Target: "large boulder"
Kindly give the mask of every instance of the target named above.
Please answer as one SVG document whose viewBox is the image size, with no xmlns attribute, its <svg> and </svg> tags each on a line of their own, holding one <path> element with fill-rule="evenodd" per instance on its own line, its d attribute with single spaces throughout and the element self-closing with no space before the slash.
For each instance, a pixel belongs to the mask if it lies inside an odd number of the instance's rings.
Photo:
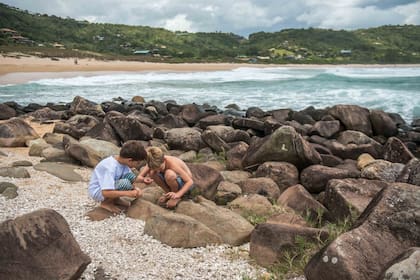
<svg viewBox="0 0 420 280">
<path fill-rule="evenodd" d="M 88 131 L 85 135 L 86 136 L 96 139 L 105 141 L 110 142 L 117 146 L 120 146 L 121 140 L 120 138 L 114 130 L 107 120 L 107 116 L 103 122 L 98 124 Z"/>
<path fill-rule="evenodd" d="M 185 128 L 176 128 L 170 129 L 166 132 L 165 139 L 166 143 L 169 145 L 170 149 L 187 151 L 191 150 L 198 151 L 206 146 L 206 145 L 202 139 L 200 131 L 196 129 L 187 127 Z"/>
<path fill-rule="evenodd" d="M 329 167 L 321 165 L 313 165 L 306 168 L 301 172 L 300 177 L 301 184 L 311 193 L 319 193 L 325 190 L 325 188 L 329 180 L 334 179 L 340 179 L 353 177 L 351 172 L 348 170 L 335 167 Z"/>
<path fill-rule="evenodd" d="M 282 126 L 276 130 L 270 135 L 265 137 L 259 141 L 253 142 L 250 146 L 247 153 L 243 159 L 243 163 L 242 164 L 244 168 L 250 168 L 255 167 L 267 161 L 285 161 L 294 164 L 298 169 L 302 169 L 310 165 L 316 164 L 321 162 L 321 158 L 318 152 L 291 127 L 289 126 Z"/>
<path fill-rule="evenodd" d="M 134 199 L 136 200 L 132 201 L 127 211 L 127 216 L 136 219 L 140 219 L 144 221 L 153 216 L 160 215 L 161 215 L 168 212 L 169 210 L 163 208 L 149 201 L 142 199 Z"/>
<path fill-rule="evenodd" d="M 182 118 L 188 125 L 193 126 L 202 118 L 207 116 L 210 115 L 209 113 L 204 111 L 204 109 L 200 106 L 196 104 L 186 104 L 182 106 L 181 106 L 180 110 L 180 114 L 179 114 Z"/>
<path fill-rule="evenodd" d="M 120 113 L 113 112 L 113 115 L 107 115 L 107 119 L 109 123 L 112 127 L 120 139 L 124 142 L 131 140 L 143 140 L 147 141 L 152 139 L 153 129 L 141 122 L 141 120 L 135 116 L 126 116 Z"/>
<path fill-rule="evenodd" d="M 71 232 L 68 224 L 64 218 L 54 210 L 48 209 L 41 209 L 19 217 L 13 220 L 7 220 L 0 225 L 0 245 L 2 252 L 0 255 L 0 275 L 6 279 L 52 279 L 78 279 L 91 261 L 88 255 L 82 252 Z"/>
<path fill-rule="evenodd" d="M 251 232 L 254 228 L 247 220 L 238 214 L 228 209 L 217 206 L 214 202 L 206 200 L 201 197 L 198 197 L 197 203 L 192 201 L 184 201 L 180 202 L 176 210 L 177 213 L 189 216 L 201 222 L 216 233 L 222 238 L 223 242 L 235 246 L 237 246 L 249 241 Z"/>
<path fill-rule="evenodd" d="M 227 143 L 214 132 L 210 130 L 205 130 L 202 134 L 202 139 L 214 152 L 218 153 L 223 152 L 229 150 L 229 147 Z"/>
<path fill-rule="evenodd" d="M 201 195 L 210 200 L 214 200 L 217 190 L 218 185 L 223 179 L 221 173 L 215 169 L 203 164 L 193 164 L 187 163 L 188 166 L 192 173 L 194 185 L 197 189 Z"/>
<path fill-rule="evenodd" d="M 68 134 L 69 135 L 76 139 L 78 139 L 85 135 L 89 131 L 97 125 L 99 124 L 99 120 L 96 117 L 87 115 L 75 115 L 65 122 L 57 122 L 54 127 L 53 132 L 56 133 Z"/>
<path fill-rule="evenodd" d="M 387 141 L 384 146 L 384 151 L 383 158 L 388 161 L 397 163 L 401 163 L 405 164 L 415 157 L 403 142 L 399 139 L 395 137 L 390 137 Z"/>
<path fill-rule="evenodd" d="M 331 216 L 335 221 L 342 220 L 347 218 L 353 221 L 359 217 L 360 215 L 366 208 L 371 201 L 381 189 L 387 186 L 388 184 L 382 181 L 361 179 L 352 179 L 333 179 L 328 182 L 325 192 L 325 195 L 323 201 L 324 205 L 329 209 Z"/>
<path fill-rule="evenodd" d="M 297 246 L 296 241 L 298 238 L 303 239 L 308 242 L 315 242 L 319 239 L 325 241 L 328 237 L 328 232 L 325 230 L 306 227 L 288 224 L 283 224 L 263 223 L 257 225 L 251 235 L 250 248 L 250 255 L 258 264 L 266 267 L 270 267 L 277 262 L 281 261 L 288 251 L 291 251 Z"/>
<path fill-rule="evenodd" d="M 102 117 L 106 114 L 105 113 L 102 108 L 101 105 L 97 104 L 82 97 L 78 96 L 75 96 L 70 106 L 70 110 L 73 114 L 90 115 L 98 117 Z"/>
<path fill-rule="evenodd" d="M 326 138 L 330 138 L 332 137 L 340 131 L 340 123 L 337 119 L 333 121 L 319 121 L 315 123 L 309 132 L 309 135 L 318 135 Z"/>
<path fill-rule="evenodd" d="M 396 181 L 415 185 L 420 186 L 420 160 L 416 158 L 414 158 L 411 160 L 406 164 L 401 172 L 398 177 Z"/>
<path fill-rule="evenodd" d="M 74 182 L 78 182 L 83 181 L 83 180 L 82 176 L 74 171 L 79 166 L 76 166 L 64 163 L 54 162 L 43 162 L 36 164 L 33 168 L 38 171 L 44 171 L 65 181 Z"/>
<path fill-rule="evenodd" d="M 228 202 L 228 207 L 235 212 L 246 218 L 252 215 L 267 216 L 271 215 L 275 211 L 274 207 L 269 200 L 265 197 L 261 195 L 257 194 L 253 194 L 245 196 L 240 196 L 229 203 Z"/>
<path fill-rule="evenodd" d="M 40 121 L 59 120 L 63 118 L 65 113 L 63 112 L 65 111 L 56 111 L 48 107 L 44 107 L 44 108 L 36 110 L 35 112 L 30 113 L 30 114 L 35 120 Z"/>
<path fill-rule="evenodd" d="M 305 275 L 308 280 L 318 280 L 341 279 L 345 280 L 356 279 L 362 280 L 377 279 L 388 263 L 409 248 L 420 244 L 420 232 L 417 225 L 420 211 L 420 191 L 418 186 L 400 183 L 393 183 L 381 190 L 364 211 L 354 226 L 352 230 L 341 235 L 312 257 L 305 269 Z"/>
<path fill-rule="evenodd" d="M 6 120 L 17 116 L 16 110 L 6 104 L 0 103 L 0 120 Z"/>
<path fill-rule="evenodd" d="M 227 181 L 223 181 L 218 185 L 217 190 L 217 192 L 215 196 L 215 202 L 219 205 L 226 205 L 227 203 L 232 201 L 242 194 L 242 191 L 240 187 L 236 184 Z"/>
<path fill-rule="evenodd" d="M 215 115 L 211 115 L 203 118 L 198 121 L 198 125 L 201 129 L 205 129 L 209 126 L 225 125 L 229 125 L 231 123 L 232 117 L 227 116 L 222 114 L 219 114 Z"/>
<path fill-rule="evenodd" d="M 321 203 L 314 199 L 310 193 L 301 185 L 297 184 L 297 185 L 291 187 L 284 191 L 277 200 L 277 204 L 293 209 L 297 213 L 298 213 L 302 216 L 308 218 L 314 222 L 319 224 L 325 219 L 329 219 L 330 215 L 328 209 L 324 207 Z"/>
<path fill-rule="evenodd" d="M 0 124 L 0 147 L 24 147 L 26 142 L 34 139 L 39 138 L 39 136 L 32 127 L 23 120 L 19 118 L 12 118 L 7 121 Z"/>
<path fill-rule="evenodd" d="M 169 212 L 159 215 L 155 215 L 147 219 L 145 224 L 144 233 L 149 235 L 171 247 L 180 247 L 184 248 L 203 247 L 214 244 L 220 244 L 223 242 L 221 237 L 215 232 L 197 220 L 188 216 Z"/>
<path fill-rule="evenodd" d="M 397 126 L 393 119 L 385 112 L 381 110 L 371 110 L 370 113 L 370 123 L 371 121 L 373 131 L 375 135 L 382 135 L 388 138 L 397 135 L 398 131 Z"/>
<path fill-rule="evenodd" d="M 240 141 L 230 149 L 226 152 L 226 161 L 227 159 L 226 165 L 226 169 L 229 170 L 238 170 L 242 169 L 242 159 L 246 153 L 249 147 L 247 143 Z"/>
<path fill-rule="evenodd" d="M 0 103 L 0 120 L 8 120 L 8 119 L 16 117 L 17 115 L 16 110 L 6 104 L 2 103 Z"/>
<path fill-rule="evenodd" d="M 287 162 L 276 162 L 273 161 L 269 162 L 265 162 L 259 166 L 256 172 L 256 177 L 267 177 L 272 179 L 277 185 L 281 193 L 289 187 L 298 184 L 299 180 L 299 172 L 294 165 Z"/>
<path fill-rule="evenodd" d="M 393 260 L 391 262 L 388 268 L 387 267 L 378 279 L 389 280 L 397 280 L 416 279 L 420 279 L 420 247 L 412 247 L 407 250 Z"/>
<path fill-rule="evenodd" d="M 243 195 L 244 194 L 258 194 L 266 197 L 272 201 L 276 201 L 280 194 L 280 191 L 277 185 L 273 180 L 274 179 L 268 178 L 259 177 L 257 178 L 250 178 L 243 181 L 239 182 L 239 186 L 241 187 Z"/>
<path fill-rule="evenodd" d="M 388 161 L 382 160 L 375 160 L 365 166 L 361 171 L 361 177 L 374 180 L 380 180 L 388 182 L 396 182 L 396 181 L 403 169 L 404 165 L 400 163 L 392 163 Z"/>
<path fill-rule="evenodd" d="M 88 137 L 83 137 L 80 142 L 74 141 L 69 141 L 65 146 L 66 153 L 73 158 L 84 165 L 91 167 L 95 167 L 99 161 L 109 156 L 118 155 L 120 148 L 113 143 Z"/>
<path fill-rule="evenodd" d="M 156 125 L 157 123 L 158 125 L 169 129 L 176 128 L 188 127 L 188 125 L 180 116 L 176 116 L 172 114 L 168 114 L 168 115 L 162 117 L 156 121 Z"/>
<path fill-rule="evenodd" d="M 30 178 L 30 174 L 25 167 L 1 167 L 0 170 L 0 176 L 4 177 L 19 178 Z"/>
<path fill-rule="evenodd" d="M 354 130 L 362 132 L 370 137 L 373 134 L 372 127 L 370 120 L 370 113 L 368 109 L 355 105 L 335 105 L 328 110 L 328 113 L 341 122 L 345 126 L 346 130 Z"/>
</svg>

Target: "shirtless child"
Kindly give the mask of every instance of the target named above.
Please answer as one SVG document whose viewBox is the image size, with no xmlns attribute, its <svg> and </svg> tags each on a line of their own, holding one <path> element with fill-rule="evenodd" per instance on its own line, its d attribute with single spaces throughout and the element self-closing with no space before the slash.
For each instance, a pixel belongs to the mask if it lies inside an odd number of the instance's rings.
<svg viewBox="0 0 420 280">
<path fill-rule="evenodd" d="M 138 179 L 144 183 L 149 184 L 154 181 L 166 192 L 159 200 L 159 204 L 166 204 L 166 208 L 174 208 L 185 194 L 192 189 L 193 185 L 192 173 L 184 161 L 176 157 L 165 155 L 161 149 L 157 147 L 150 147 L 147 151 L 146 165 L 139 174 Z"/>
</svg>

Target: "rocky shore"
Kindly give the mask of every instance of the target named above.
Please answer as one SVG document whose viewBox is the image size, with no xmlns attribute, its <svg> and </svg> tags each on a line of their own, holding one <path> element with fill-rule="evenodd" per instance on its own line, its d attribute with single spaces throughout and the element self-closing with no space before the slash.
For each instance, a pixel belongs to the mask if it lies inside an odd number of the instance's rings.
<svg viewBox="0 0 420 280">
<path fill-rule="evenodd" d="M 267 112 L 255 107 L 243 111 L 233 104 L 222 109 L 206 104 L 178 104 L 174 101 L 146 101 L 138 96 L 129 101 L 119 98 L 99 105 L 78 96 L 69 104 L 30 104 L 25 107 L 11 101 L 0 105 L 0 144 L 2 148 L 1 181 L 16 185 L 2 188 L 0 202 L 5 210 L 0 217 L 2 222 L 41 208 L 53 209 L 63 216 L 81 249 L 81 262 L 72 272 L 88 280 L 100 277 L 120 279 L 238 279 L 270 277 L 263 267 L 270 267 L 283 260 L 302 237 L 306 242 L 323 244 L 323 248 L 311 258 L 304 272 L 306 279 L 390 279 L 402 271 L 404 275 L 415 276 L 419 269 L 415 264 L 419 254 L 420 171 L 420 118 L 408 124 L 397 114 L 350 105 L 340 105 L 319 109 L 310 107 L 300 111 L 280 109 Z M 116 153 L 123 142 L 131 139 L 142 140 L 145 146 L 158 146 L 188 162 L 201 195 L 181 202 L 175 211 L 168 211 L 155 205 L 161 190 L 155 186 L 144 188 L 145 196 L 132 202 L 125 215 L 114 216 L 98 208 L 86 196 L 86 185 L 92 168 L 104 157 Z M 351 223 L 351 228 L 334 238 L 328 228 L 344 221 Z M 32 127 L 34 122 L 51 125 L 52 131 L 40 136 Z M 28 155 L 16 154 L 12 147 L 26 147 Z"/>
</svg>

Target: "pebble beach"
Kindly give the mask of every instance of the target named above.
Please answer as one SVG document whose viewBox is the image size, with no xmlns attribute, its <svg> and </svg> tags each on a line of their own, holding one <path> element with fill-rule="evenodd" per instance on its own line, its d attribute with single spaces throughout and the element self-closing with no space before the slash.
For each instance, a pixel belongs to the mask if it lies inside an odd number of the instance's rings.
<svg viewBox="0 0 420 280">
<path fill-rule="evenodd" d="M 59 213 L 66 219 L 75 238 L 84 252 L 93 260 L 80 279 L 250 279 L 257 279 L 264 274 L 264 269 L 254 265 L 248 255 L 249 243 L 239 247 L 221 246 L 213 246 L 192 249 L 172 248 L 143 233 L 144 221 L 128 218 L 123 214 L 101 221 L 92 222 L 86 218 L 85 214 L 96 206 L 95 202 L 89 199 L 87 193 L 87 186 L 91 171 L 91 168 L 81 167 L 74 170 L 82 176 L 85 182 L 69 183 L 45 172 L 35 170 L 33 167 L 26 167 L 32 177 L 23 179 L 0 177 L 0 181 L 10 182 L 18 186 L 18 198 L 7 200 L 0 195 L 0 222 L 43 208 L 53 209 Z M 10 166 L 17 161 L 29 161 L 36 165 L 42 158 L 26 156 L 25 149 L 0 149 L 7 156 L 1 156 L 0 168 Z"/>
</svg>

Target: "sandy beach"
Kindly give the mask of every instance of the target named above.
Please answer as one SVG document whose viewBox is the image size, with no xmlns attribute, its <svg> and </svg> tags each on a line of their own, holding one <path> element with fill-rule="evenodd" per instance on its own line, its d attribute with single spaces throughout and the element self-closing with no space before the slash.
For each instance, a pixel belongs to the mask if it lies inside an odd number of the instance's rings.
<svg viewBox="0 0 420 280">
<path fill-rule="evenodd" d="M 80 76 L 90 76 L 113 72 L 118 72 L 165 71 L 169 72 L 186 71 L 208 71 L 229 70 L 241 67 L 267 67 L 267 65 L 249 64 L 213 63 L 182 63 L 178 64 L 162 63 L 154 63 L 130 61 L 103 61 L 91 59 L 78 59 L 76 65 L 73 58 L 61 58 L 57 61 L 46 58 L 32 57 L 34 56 L 17 58 L 4 56 L 0 58 L 0 84 L 16 84 L 43 78 L 58 78 Z"/>
<path fill-rule="evenodd" d="M 259 68 L 266 67 L 313 68 L 344 67 L 420 67 L 420 65 L 364 65 L 360 64 L 342 65 L 325 65 L 303 64 L 260 64 L 238 63 L 181 63 L 177 64 L 169 63 L 154 63 L 134 61 L 104 61 L 92 59 L 77 59 L 76 65 L 73 58 L 61 58 L 57 60 L 52 60 L 49 58 L 43 58 L 31 56 L 0 56 L 0 85 L 9 84 L 17 84 L 39 79 L 48 78 L 62 78 L 80 76 L 92 76 L 115 72 L 149 72 L 153 71 L 176 72 L 215 71 L 226 70 L 230 70 L 242 67 L 252 67 Z"/>
</svg>

